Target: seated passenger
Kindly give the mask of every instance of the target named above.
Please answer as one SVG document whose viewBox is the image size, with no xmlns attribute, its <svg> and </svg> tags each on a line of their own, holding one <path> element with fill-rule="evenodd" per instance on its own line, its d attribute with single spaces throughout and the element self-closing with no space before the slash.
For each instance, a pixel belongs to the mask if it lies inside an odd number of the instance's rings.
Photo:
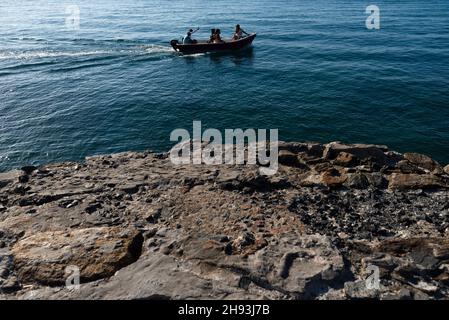
<svg viewBox="0 0 449 320">
<path fill-rule="evenodd" d="M 187 33 L 186 37 L 183 38 L 183 44 L 196 44 L 197 42 L 198 41 L 191 38 L 192 33 L 190 31 L 188 32 Z"/>
<path fill-rule="evenodd" d="M 221 31 L 220 29 L 216 29 L 216 30 L 213 43 L 221 43 L 225 42 L 221 39 Z"/>
<path fill-rule="evenodd" d="M 234 35 L 232 39 L 233 40 L 238 40 L 242 38 L 243 38 L 243 34 L 248 35 L 250 35 L 242 29 L 238 23 L 236 26 L 236 27 Z"/>
<path fill-rule="evenodd" d="M 216 29 L 211 29 L 211 35 L 209 40 L 208 43 L 213 43 L 215 39 L 216 31 Z"/>
</svg>

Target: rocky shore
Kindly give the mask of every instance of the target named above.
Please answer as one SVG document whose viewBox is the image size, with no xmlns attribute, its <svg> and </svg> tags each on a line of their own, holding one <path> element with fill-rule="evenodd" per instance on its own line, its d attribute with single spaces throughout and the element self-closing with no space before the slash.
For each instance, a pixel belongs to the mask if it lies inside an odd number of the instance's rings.
<svg viewBox="0 0 449 320">
<path fill-rule="evenodd" d="M 444 167 L 427 156 L 414 153 L 401 154 L 379 145 L 350 145 L 334 142 L 329 144 L 309 143 L 281 143 L 279 147 L 279 172 L 272 176 L 260 175 L 257 165 L 173 165 L 167 154 L 127 152 L 113 155 L 89 157 L 82 163 L 60 163 L 0 173 L 0 299 L 447 299 L 449 295 L 449 166 Z M 79 289 L 66 287 L 67 266 L 80 269 L 81 285 Z M 374 287 L 366 284 L 378 272 L 379 280 Z"/>
</svg>

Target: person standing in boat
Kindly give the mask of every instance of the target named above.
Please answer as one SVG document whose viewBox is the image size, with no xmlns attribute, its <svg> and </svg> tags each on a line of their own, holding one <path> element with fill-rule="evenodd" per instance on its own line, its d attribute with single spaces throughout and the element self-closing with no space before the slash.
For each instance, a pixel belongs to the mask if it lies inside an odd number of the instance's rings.
<svg viewBox="0 0 449 320">
<path fill-rule="evenodd" d="M 242 29 L 239 24 L 237 24 L 235 30 L 234 37 L 233 35 L 233 40 L 238 40 L 242 38 L 243 38 L 243 34 L 248 35 L 250 35 Z"/>
</svg>

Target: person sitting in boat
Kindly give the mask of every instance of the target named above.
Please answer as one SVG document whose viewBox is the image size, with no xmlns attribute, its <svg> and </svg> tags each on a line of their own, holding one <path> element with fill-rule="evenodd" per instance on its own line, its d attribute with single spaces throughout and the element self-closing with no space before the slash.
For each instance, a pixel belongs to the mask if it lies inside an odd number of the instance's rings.
<svg viewBox="0 0 449 320">
<path fill-rule="evenodd" d="M 221 31 L 220 29 L 216 29 L 215 31 L 214 40 L 213 38 L 213 43 L 222 43 L 224 42 L 221 37 Z"/>
<path fill-rule="evenodd" d="M 243 38 L 243 34 L 248 35 L 250 35 L 242 29 L 238 23 L 236 26 L 234 35 L 232 39 L 234 40 L 238 40 L 242 38 Z"/>
<path fill-rule="evenodd" d="M 211 35 L 209 40 L 208 43 L 213 43 L 215 39 L 216 29 L 211 29 Z"/>
<path fill-rule="evenodd" d="M 191 30 L 193 31 L 191 28 L 187 33 L 187 34 L 183 39 L 183 44 L 196 44 L 197 42 L 198 41 L 191 38 L 192 34 Z"/>
</svg>

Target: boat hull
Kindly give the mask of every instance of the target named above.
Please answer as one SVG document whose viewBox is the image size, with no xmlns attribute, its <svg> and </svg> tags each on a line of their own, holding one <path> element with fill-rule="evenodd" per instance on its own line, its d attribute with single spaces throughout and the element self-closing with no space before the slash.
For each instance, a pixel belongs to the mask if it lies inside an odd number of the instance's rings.
<svg viewBox="0 0 449 320">
<path fill-rule="evenodd" d="M 220 52 L 235 51 L 240 50 L 252 44 L 252 43 L 256 36 L 255 33 L 244 38 L 234 41 L 225 42 L 221 43 L 205 43 L 200 42 L 195 44 L 180 44 L 178 40 L 172 40 L 170 43 L 174 50 L 181 53 L 186 54 L 191 54 L 213 52 Z"/>
</svg>

